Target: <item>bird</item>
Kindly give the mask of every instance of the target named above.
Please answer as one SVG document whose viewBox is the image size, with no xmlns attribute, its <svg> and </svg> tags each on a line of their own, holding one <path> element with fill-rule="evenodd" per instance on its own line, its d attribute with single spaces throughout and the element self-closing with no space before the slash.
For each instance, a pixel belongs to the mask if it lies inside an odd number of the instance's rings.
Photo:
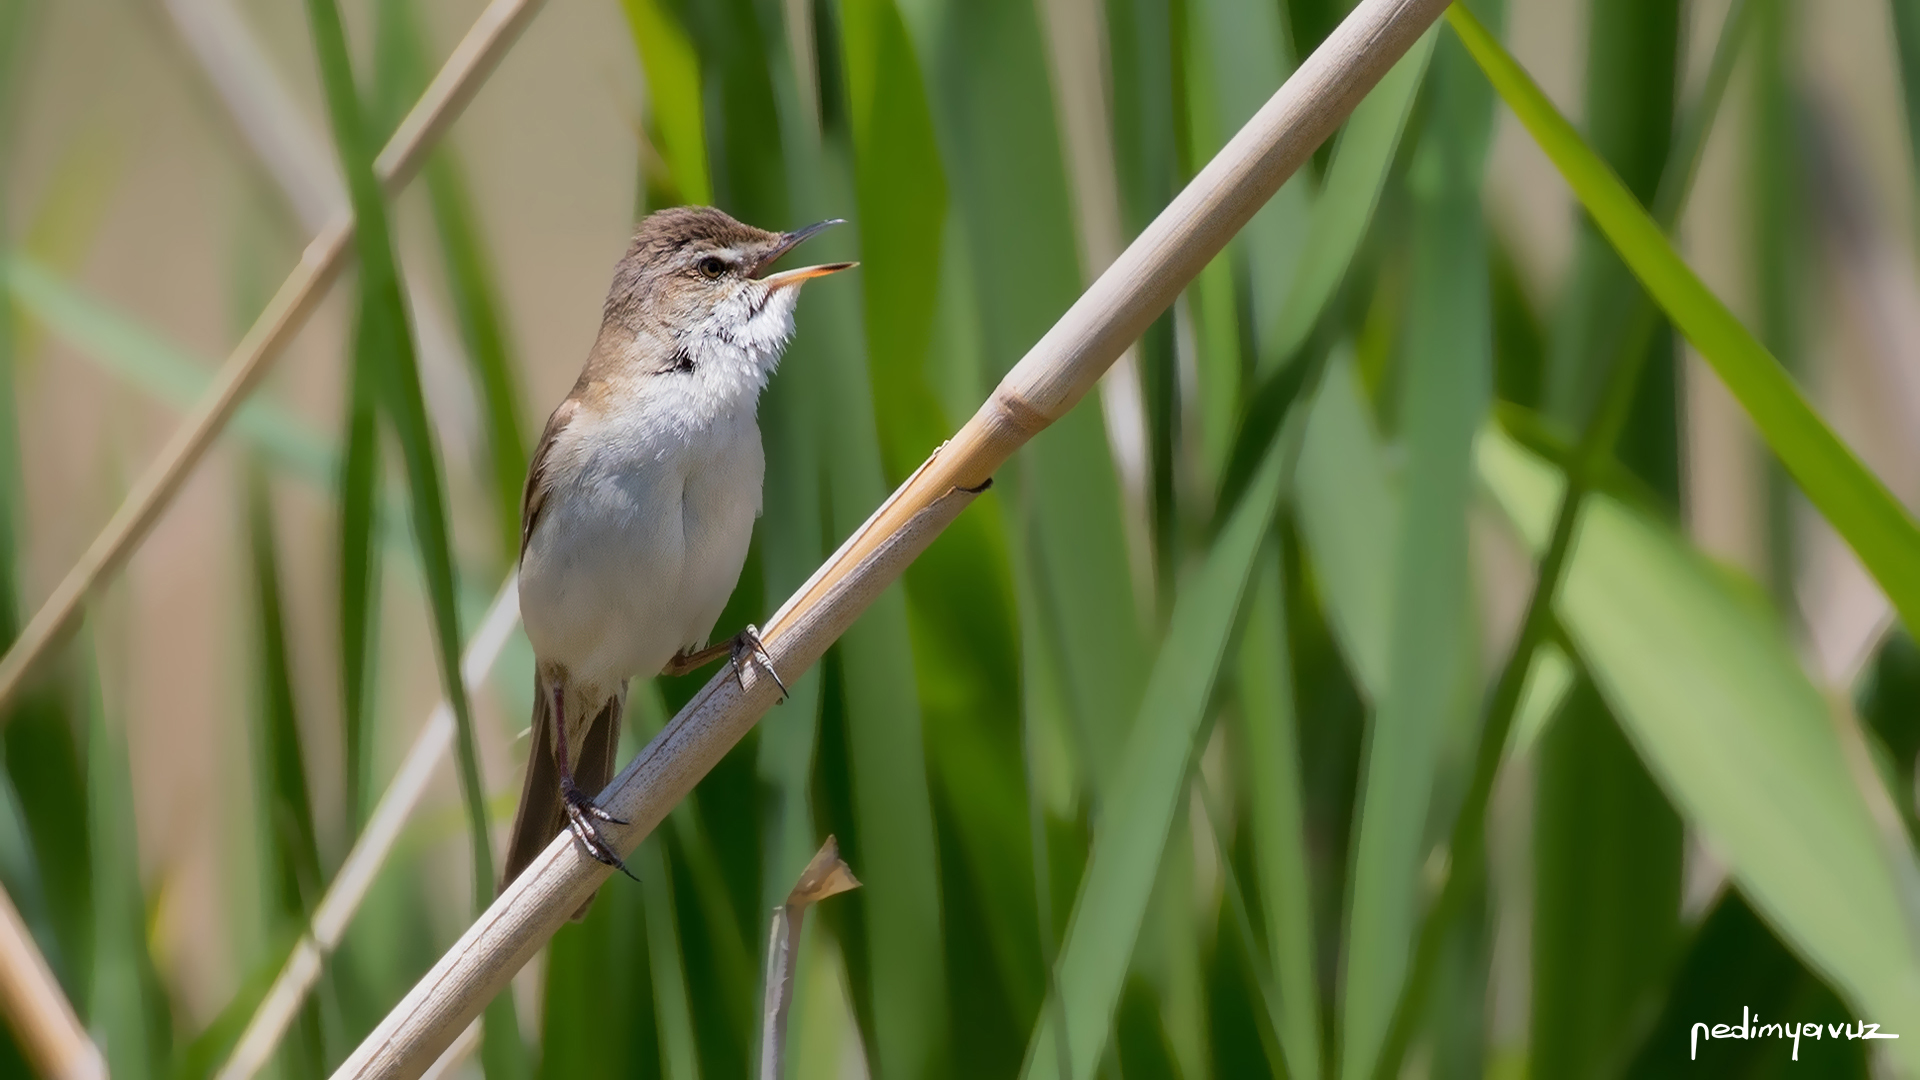
<svg viewBox="0 0 1920 1080">
<path fill-rule="evenodd" d="M 500 885 L 504 890 L 564 827 L 586 854 L 631 876 L 600 823 L 625 824 L 594 801 L 611 777 L 630 677 L 683 673 L 730 655 L 736 676 L 755 661 L 786 691 L 753 625 L 713 647 L 706 644 L 737 582 L 762 505 L 764 458 L 756 408 L 794 331 L 794 315 L 801 284 L 857 265 L 846 261 L 770 273 L 772 263 L 839 218 L 787 232 L 763 231 L 712 207 L 678 207 L 653 212 L 640 222 L 614 273 L 598 334 L 573 389 L 551 414 L 533 454 L 523 492 L 518 591 L 523 625 L 536 660 L 529 760 Z"/>
</svg>

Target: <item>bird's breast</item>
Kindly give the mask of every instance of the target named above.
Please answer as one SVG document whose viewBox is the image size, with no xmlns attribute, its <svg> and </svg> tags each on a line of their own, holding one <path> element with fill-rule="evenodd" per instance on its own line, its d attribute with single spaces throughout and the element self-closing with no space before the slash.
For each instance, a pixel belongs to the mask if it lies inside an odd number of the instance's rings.
<svg viewBox="0 0 1920 1080">
<path fill-rule="evenodd" d="M 705 642 L 737 580 L 760 506 L 764 464 L 758 428 L 751 414 L 695 425 L 665 422 L 641 408 L 573 427 L 554 448 L 564 461 L 523 557 L 520 584 L 523 620 L 539 659 L 566 667 L 575 679 L 613 683 L 658 672 L 677 650 Z"/>
</svg>

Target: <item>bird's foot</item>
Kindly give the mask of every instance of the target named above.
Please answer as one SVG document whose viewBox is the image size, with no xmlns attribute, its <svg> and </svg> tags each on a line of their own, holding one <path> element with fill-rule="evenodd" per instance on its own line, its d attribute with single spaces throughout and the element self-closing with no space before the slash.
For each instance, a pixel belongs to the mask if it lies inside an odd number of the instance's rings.
<svg viewBox="0 0 1920 1080">
<path fill-rule="evenodd" d="M 744 672 L 748 660 L 756 660 L 774 681 L 780 690 L 780 702 L 784 703 L 789 695 L 788 689 L 775 667 L 758 630 L 754 625 L 748 624 L 732 639 L 730 655 L 737 681 L 744 690 Z"/>
<path fill-rule="evenodd" d="M 602 833 L 597 821 L 626 826 L 627 821 L 613 815 L 601 807 L 567 778 L 562 782 L 562 795 L 570 831 L 579 845 L 596 861 L 615 868 L 630 878 L 637 879 Z"/>
</svg>

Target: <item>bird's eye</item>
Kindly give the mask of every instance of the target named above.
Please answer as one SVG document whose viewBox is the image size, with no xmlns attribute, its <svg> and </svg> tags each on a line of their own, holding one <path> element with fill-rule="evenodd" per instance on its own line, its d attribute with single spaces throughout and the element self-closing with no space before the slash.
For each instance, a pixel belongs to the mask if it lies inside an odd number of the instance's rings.
<svg viewBox="0 0 1920 1080">
<path fill-rule="evenodd" d="M 723 275 L 727 268 L 727 264 L 721 259 L 715 256 L 707 256 L 699 261 L 697 268 L 702 275 L 709 279 L 717 279 Z"/>
</svg>

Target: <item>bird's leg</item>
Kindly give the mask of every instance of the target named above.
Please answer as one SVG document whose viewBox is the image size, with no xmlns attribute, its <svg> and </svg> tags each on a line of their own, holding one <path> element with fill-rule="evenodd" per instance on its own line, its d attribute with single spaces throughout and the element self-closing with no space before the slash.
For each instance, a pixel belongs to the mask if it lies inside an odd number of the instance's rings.
<svg viewBox="0 0 1920 1080">
<path fill-rule="evenodd" d="M 662 675 L 677 676 L 689 673 L 725 656 L 731 659 L 736 679 L 744 689 L 745 662 L 750 656 L 758 660 L 780 689 L 782 704 L 789 695 L 788 688 L 778 673 L 756 627 L 750 624 L 740 632 L 726 641 L 698 650 L 684 650 L 673 657 L 662 670 Z"/>
<path fill-rule="evenodd" d="M 789 695 L 788 688 L 778 673 L 756 627 L 748 623 L 729 643 L 730 659 L 738 682 L 744 687 L 743 674 L 746 660 L 749 656 L 757 660 L 776 684 L 781 693 L 780 700 L 782 704 Z"/>
<path fill-rule="evenodd" d="M 572 761 L 569 753 L 564 710 L 564 688 L 556 683 L 552 690 L 556 746 L 560 778 L 560 787 L 570 832 L 591 857 L 602 864 L 611 866 L 637 881 L 618 854 L 602 835 L 594 819 L 618 825 L 629 824 L 623 819 L 617 818 L 601 807 L 578 787 L 573 777 Z"/>
<path fill-rule="evenodd" d="M 669 676 L 681 676 L 697 670 L 731 653 L 734 644 L 731 640 L 697 650 L 683 650 L 673 656 L 663 668 L 661 674 Z"/>
</svg>

